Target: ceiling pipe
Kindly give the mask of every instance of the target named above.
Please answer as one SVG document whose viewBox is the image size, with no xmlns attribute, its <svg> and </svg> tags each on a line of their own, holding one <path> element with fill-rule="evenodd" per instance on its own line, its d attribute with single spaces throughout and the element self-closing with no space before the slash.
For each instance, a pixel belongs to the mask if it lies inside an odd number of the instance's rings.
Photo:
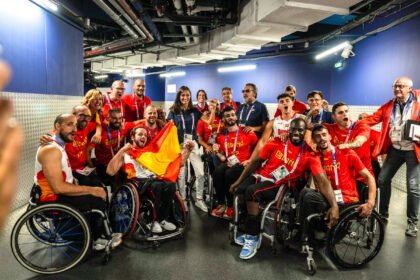
<svg viewBox="0 0 420 280">
<path fill-rule="evenodd" d="M 162 38 L 160 33 L 158 29 L 148 13 L 144 11 L 143 6 L 140 1 L 136 0 L 130 0 L 131 3 L 134 8 L 137 12 L 139 16 L 143 19 L 143 21 L 148 29 L 153 35 L 156 41 L 161 42 Z"/>
<path fill-rule="evenodd" d="M 146 40 L 147 38 L 147 36 L 139 27 L 133 20 L 131 16 L 122 8 L 123 7 L 116 2 L 118 1 L 112 0 L 108 0 L 111 5 L 120 13 L 120 16 L 124 17 L 124 18 L 133 29 L 140 35 L 142 39 Z"/>
<path fill-rule="evenodd" d="M 118 0 L 118 2 L 125 12 L 134 22 L 136 26 L 140 29 L 143 34 L 145 34 L 147 42 L 149 42 L 149 43 L 154 41 L 154 37 L 152 35 L 145 26 L 142 21 L 133 10 L 130 5 L 125 1 L 127 0 Z M 111 0 L 113 1 L 115 0 Z"/>
<path fill-rule="evenodd" d="M 103 0 L 92 0 L 106 13 L 132 37 L 132 38 L 137 39 L 139 38 L 138 34 L 120 18 L 121 17 L 117 15 L 112 8 L 107 5 Z"/>
<path fill-rule="evenodd" d="M 180 16 L 183 15 L 183 12 L 181 0 L 173 0 L 174 6 L 178 15 Z M 185 36 L 185 40 L 188 45 L 189 43 L 190 45 L 191 41 L 190 37 L 188 37 L 189 34 L 188 29 L 186 25 L 181 25 L 182 32 Z"/>
<path fill-rule="evenodd" d="M 187 14 L 191 16 L 191 11 L 196 7 L 195 5 L 196 1 L 194 0 L 185 0 L 185 1 L 187 8 Z M 192 34 L 195 35 L 199 35 L 199 27 L 196 25 L 192 25 L 191 28 Z M 193 36 L 194 44 L 199 44 L 200 42 L 200 38 L 197 36 Z"/>
</svg>

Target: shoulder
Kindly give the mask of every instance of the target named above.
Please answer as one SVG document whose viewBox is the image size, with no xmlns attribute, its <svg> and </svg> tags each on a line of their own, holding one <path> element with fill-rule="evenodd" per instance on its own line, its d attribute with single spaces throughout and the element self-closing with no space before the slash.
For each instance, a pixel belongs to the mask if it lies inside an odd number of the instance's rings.
<svg viewBox="0 0 420 280">
<path fill-rule="evenodd" d="M 45 160 L 49 160 L 59 158 L 61 158 L 62 151 L 55 145 L 53 144 L 49 144 L 45 146 L 39 148 L 38 155 L 38 160 L 40 161 Z"/>
</svg>

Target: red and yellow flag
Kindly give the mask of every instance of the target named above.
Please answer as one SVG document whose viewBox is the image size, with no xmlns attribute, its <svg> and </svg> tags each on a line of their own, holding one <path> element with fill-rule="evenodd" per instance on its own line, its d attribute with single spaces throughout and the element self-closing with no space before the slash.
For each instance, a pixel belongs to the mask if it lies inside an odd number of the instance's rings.
<svg viewBox="0 0 420 280">
<path fill-rule="evenodd" d="M 132 157 L 143 166 L 154 173 L 159 177 L 165 180 L 176 182 L 180 171 L 181 159 L 181 151 L 178 139 L 177 129 L 173 123 L 169 121 L 162 129 L 151 141 L 148 145 L 141 149 L 137 149 L 129 152 Z"/>
</svg>

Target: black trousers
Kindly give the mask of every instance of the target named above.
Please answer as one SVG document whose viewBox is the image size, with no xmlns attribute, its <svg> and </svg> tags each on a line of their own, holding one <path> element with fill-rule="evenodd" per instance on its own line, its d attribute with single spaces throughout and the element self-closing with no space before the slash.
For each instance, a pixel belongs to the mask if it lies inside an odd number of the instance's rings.
<svg viewBox="0 0 420 280">
<path fill-rule="evenodd" d="M 151 183 L 148 186 L 147 192 L 151 195 L 155 203 L 156 215 L 158 221 L 167 220 L 170 213 L 170 209 L 172 205 L 172 202 L 174 198 L 176 190 L 176 186 L 175 183 L 166 181 L 160 181 L 156 180 Z"/>
<path fill-rule="evenodd" d="M 105 202 L 101 199 L 97 197 L 91 195 L 75 196 L 69 196 L 59 195 L 55 202 L 69 205 L 77 209 L 83 213 L 93 209 L 101 210 L 104 213 L 106 209 Z M 104 221 L 103 221 L 102 217 L 95 213 L 84 214 L 90 225 L 92 232 L 94 241 L 95 240 L 100 237 L 104 230 L 103 225 Z"/>
<path fill-rule="evenodd" d="M 238 179 L 240 175 L 244 168 L 242 165 L 238 164 L 234 166 L 230 167 L 225 163 L 216 166 L 215 170 L 213 174 L 213 183 L 216 190 L 216 195 L 219 204 L 223 204 L 226 200 L 228 207 L 232 207 L 233 203 L 233 195 L 229 191 L 230 186 Z"/>
<path fill-rule="evenodd" d="M 73 176 L 77 179 L 79 185 L 92 186 L 102 186 L 102 183 L 98 176 L 93 172 L 87 176 L 85 175 L 83 175 L 77 172 L 73 172 Z"/>
</svg>

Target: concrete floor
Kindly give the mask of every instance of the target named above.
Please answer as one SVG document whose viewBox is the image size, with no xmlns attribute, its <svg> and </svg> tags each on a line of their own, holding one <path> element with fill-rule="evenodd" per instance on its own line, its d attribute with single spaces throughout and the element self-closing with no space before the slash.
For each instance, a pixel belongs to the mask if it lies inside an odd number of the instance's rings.
<svg viewBox="0 0 420 280">
<path fill-rule="evenodd" d="M 113 252 L 111 261 L 106 265 L 101 264 L 101 254 L 91 255 L 80 265 L 62 274 L 47 277 L 38 275 L 28 271 L 17 262 L 11 252 L 9 242 L 11 229 L 15 221 L 24 210 L 16 211 L 11 215 L 9 222 L 1 237 L 0 244 L 0 279 L 11 279 L 15 280 L 26 279 L 96 279 L 100 280 L 115 279 L 182 279 L 187 280 L 218 279 L 338 279 L 343 280 L 348 279 L 419 279 L 420 269 L 420 238 L 410 238 L 403 235 L 406 226 L 405 211 L 405 193 L 394 191 L 391 206 L 391 215 L 386 230 L 385 242 L 379 255 L 365 267 L 359 270 L 346 270 L 335 267 L 318 252 L 315 256 L 319 270 L 315 276 L 310 276 L 306 273 L 305 256 L 293 250 L 280 249 L 277 255 L 273 255 L 269 247 L 263 245 L 258 253 L 252 260 L 243 261 L 238 258 L 240 247 L 230 245 L 228 238 L 228 223 L 208 216 L 196 209 L 191 209 L 191 224 L 189 230 L 184 239 L 173 240 L 163 243 L 158 249 L 145 248 L 132 242 L 127 242 Z"/>
</svg>

